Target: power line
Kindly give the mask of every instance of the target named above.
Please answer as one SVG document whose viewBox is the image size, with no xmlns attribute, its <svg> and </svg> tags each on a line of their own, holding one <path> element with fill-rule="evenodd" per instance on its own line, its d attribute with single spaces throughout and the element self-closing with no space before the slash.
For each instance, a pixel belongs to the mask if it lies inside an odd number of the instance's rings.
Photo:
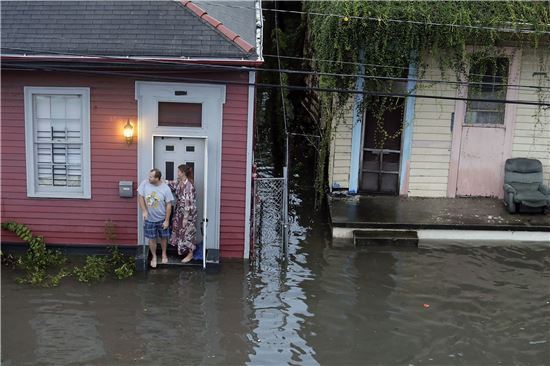
<svg viewBox="0 0 550 366">
<path fill-rule="evenodd" d="M 435 84 L 466 85 L 486 85 L 503 86 L 520 89 L 523 88 L 539 90 L 544 89 L 550 90 L 550 87 L 539 85 L 527 85 L 490 82 L 457 81 L 437 79 L 424 79 L 375 75 L 352 74 L 323 72 L 319 71 L 309 70 L 283 69 L 278 59 L 278 69 L 241 66 L 217 65 L 186 61 L 176 62 L 160 60 L 143 59 L 139 59 L 139 62 L 145 62 L 149 64 L 157 64 L 177 66 L 185 66 L 188 68 L 210 68 L 218 70 L 223 69 L 237 71 L 249 71 L 274 72 L 292 74 L 317 75 L 321 75 L 339 77 L 345 77 L 362 78 L 372 80 L 397 81 L 406 82 L 413 81 L 418 83 Z M 86 56 L 109 60 L 127 61 L 129 59 L 123 57 L 99 55 L 85 55 L 73 53 L 66 54 L 61 52 L 48 52 L 53 54 L 77 56 L 81 57 Z M 34 52 L 31 50 L 16 48 L 5 48 L 11 50 Z M 469 76 L 487 76 L 480 74 L 469 74 Z M 367 64 L 353 63 L 359 65 L 365 65 Z M 297 57 L 287 57 L 285 58 L 299 58 Z"/>
<path fill-rule="evenodd" d="M 281 55 L 280 58 L 306 61 L 310 61 L 320 63 L 326 62 L 327 63 L 333 63 L 350 65 L 363 66 L 377 67 L 384 68 L 392 68 L 397 69 L 408 70 L 409 67 L 389 65 L 373 64 L 369 63 L 365 63 L 346 61 L 333 60 L 323 59 L 318 59 L 302 57 L 290 56 L 285 56 Z M 274 58 L 278 57 L 275 55 L 267 54 L 263 54 L 264 57 L 269 57 Z"/>
<path fill-rule="evenodd" d="M 367 66 L 377 68 L 391 68 L 405 70 L 409 70 L 409 66 L 401 66 L 389 65 L 366 63 L 356 62 L 335 60 L 321 59 L 302 57 L 292 56 L 285 56 L 281 55 L 280 58 L 297 60 L 308 61 L 319 63 L 323 63 L 324 62 L 329 63 L 346 64 L 360 66 Z M 276 55 L 267 54 L 263 54 L 263 56 L 272 58 L 276 58 Z M 487 75 L 481 74 L 470 73 L 469 76 L 485 76 Z M 538 88 L 538 86 L 528 86 L 530 87 L 534 87 Z"/>
<path fill-rule="evenodd" d="M 284 85 L 261 83 L 256 83 L 233 81 L 228 81 L 187 77 L 171 76 L 162 76 L 146 74 L 106 71 L 73 69 L 65 67 L 58 68 L 40 65 L 36 66 L 31 66 L 24 64 L 15 64 L 16 68 L 3 67 L 4 70 L 31 70 L 54 71 L 70 71 L 78 73 L 84 73 L 102 75 L 118 76 L 171 81 L 201 82 L 213 84 L 229 85 L 254 86 L 260 88 L 273 88 L 293 90 L 326 92 L 350 94 L 360 94 L 374 96 L 403 98 L 413 96 L 406 93 L 389 93 L 376 91 L 330 88 L 289 85 Z M 533 105 L 536 106 L 550 107 L 550 102 L 535 102 L 523 100 L 511 100 L 478 98 L 456 97 L 413 94 L 415 98 L 471 101 L 501 103 L 506 104 Z"/>
</svg>

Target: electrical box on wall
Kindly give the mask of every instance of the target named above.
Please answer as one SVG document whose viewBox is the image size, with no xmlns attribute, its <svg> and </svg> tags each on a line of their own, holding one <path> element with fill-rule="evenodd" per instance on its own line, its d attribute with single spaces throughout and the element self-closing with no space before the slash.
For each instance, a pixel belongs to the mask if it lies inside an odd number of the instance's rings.
<svg viewBox="0 0 550 366">
<path fill-rule="evenodd" d="M 133 181 L 120 181 L 119 184 L 119 196 L 121 197 L 128 198 L 132 198 L 133 196 Z"/>
</svg>

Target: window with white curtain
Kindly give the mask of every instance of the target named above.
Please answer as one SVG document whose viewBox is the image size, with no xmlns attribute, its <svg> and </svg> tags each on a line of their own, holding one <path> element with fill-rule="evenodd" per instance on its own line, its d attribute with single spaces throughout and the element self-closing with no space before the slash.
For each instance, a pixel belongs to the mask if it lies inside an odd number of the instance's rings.
<svg viewBox="0 0 550 366">
<path fill-rule="evenodd" d="M 89 107 L 89 88 L 55 88 L 25 87 L 25 121 L 27 164 L 27 192 L 29 197 L 75 198 L 91 198 L 90 180 Z"/>
</svg>

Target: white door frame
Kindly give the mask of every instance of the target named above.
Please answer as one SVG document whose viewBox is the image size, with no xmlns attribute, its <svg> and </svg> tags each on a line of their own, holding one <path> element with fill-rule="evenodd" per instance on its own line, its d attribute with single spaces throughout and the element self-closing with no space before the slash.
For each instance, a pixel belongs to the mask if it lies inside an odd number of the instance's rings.
<svg viewBox="0 0 550 366">
<path fill-rule="evenodd" d="M 208 192 L 208 197 L 205 196 L 205 212 L 208 212 L 209 244 L 208 248 L 219 249 L 221 188 L 222 118 L 226 92 L 225 85 L 136 81 L 135 89 L 138 106 L 137 140 L 138 146 L 138 184 L 147 177 L 149 170 L 153 168 L 154 142 L 154 136 L 198 138 L 205 138 L 205 163 L 204 168 L 209 180 L 205 179 L 205 192 Z M 158 102 L 173 102 L 202 103 L 202 127 L 184 127 L 158 126 Z M 142 218 L 138 207 L 138 245 L 146 245 L 144 238 Z M 205 258 L 206 243 L 203 244 L 203 257 Z M 186 91 L 181 95 L 175 95 L 175 91 Z"/>
</svg>

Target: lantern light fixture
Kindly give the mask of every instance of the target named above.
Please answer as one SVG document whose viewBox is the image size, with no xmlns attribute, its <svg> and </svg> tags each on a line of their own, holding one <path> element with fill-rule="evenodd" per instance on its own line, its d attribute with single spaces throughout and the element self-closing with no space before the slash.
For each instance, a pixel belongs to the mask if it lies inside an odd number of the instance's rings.
<svg viewBox="0 0 550 366">
<path fill-rule="evenodd" d="M 125 126 L 124 127 L 124 136 L 128 145 L 131 145 L 133 142 L 134 128 L 132 124 L 129 119 L 128 120 Z"/>
</svg>

